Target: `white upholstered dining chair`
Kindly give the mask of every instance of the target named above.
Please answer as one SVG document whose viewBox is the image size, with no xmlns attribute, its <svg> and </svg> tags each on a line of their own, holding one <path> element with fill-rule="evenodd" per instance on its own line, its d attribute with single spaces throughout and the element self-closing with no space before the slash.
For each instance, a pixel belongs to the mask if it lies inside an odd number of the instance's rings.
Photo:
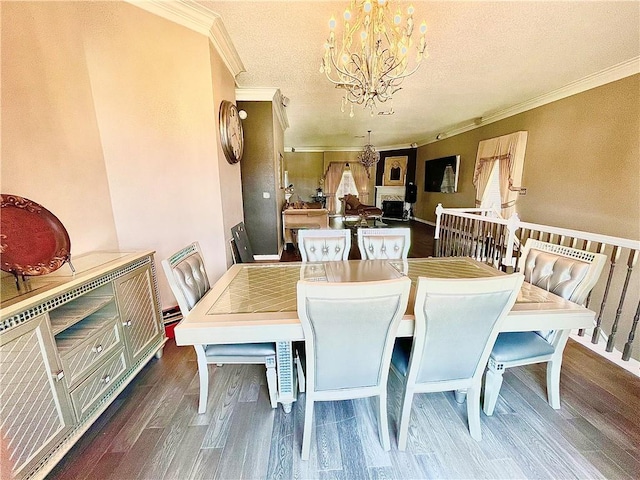
<svg viewBox="0 0 640 480">
<path fill-rule="evenodd" d="M 203 414 L 206 410 L 208 391 L 208 364 L 262 364 L 266 366 L 267 383 L 272 409 L 277 407 L 276 352 L 274 343 L 247 343 L 245 344 L 219 344 L 195 345 L 199 376 L 200 387 L 198 412 Z M 199 244 L 194 242 L 162 261 L 163 268 L 182 314 L 185 319 L 191 310 L 210 288 Z"/>
<path fill-rule="evenodd" d="M 466 390 L 467 414 L 470 433 L 475 440 L 481 440 L 480 416 L 480 393 L 483 373 L 492 347 L 502 323 L 515 302 L 523 280 L 523 274 L 512 274 L 493 277 L 466 279 L 440 279 L 419 277 L 417 286 L 414 310 L 415 318 L 413 339 L 399 338 L 396 342 L 392 358 L 392 369 L 404 378 L 405 388 L 402 400 L 398 431 L 398 450 L 406 450 L 410 417 L 414 394 L 418 393 Z"/>
<path fill-rule="evenodd" d="M 398 326 L 407 306 L 411 282 L 407 276 L 398 279 L 370 282 L 329 283 L 300 280 L 297 287 L 297 308 L 304 332 L 307 355 L 307 380 L 305 414 L 302 448 L 302 460 L 308 460 L 310 451 L 314 403 L 319 401 L 342 400 L 377 396 L 379 409 L 379 433 L 381 444 L 386 451 L 390 449 L 387 412 L 387 383 L 391 354 Z"/>
<path fill-rule="evenodd" d="M 306 229 L 298 231 L 298 247 L 303 262 L 310 262 L 333 261 L 348 260 L 351 246 L 351 232 L 347 229 Z"/>
<path fill-rule="evenodd" d="M 525 281 L 580 305 L 585 303 L 589 293 L 596 284 L 607 259 L 605 255 L 552 244 L 528 238 L 519 261 L 519 271 L 525 275 Z M 548 403 L 555 409 L 560 409 L 560 375 L 563 351 L 571 330 L 557 330 L 555 331 L 521 332 L 507 332 L 499 334 L 490 356 L 486 376 L 483 409 L 486 415 L 493 414 L 503 379 L 504 369 L 512 367 L 547 362 L 546 380 Z"/>
<path fill-rule="evenodd" d="M 347 229 L 302 229 L 298 231 L 298 246 L 301 256 L 303 262 L 343 261 L 348 259 L 351 247 L 351 232 Z M 300 392 L 305 392 L 306 386 L 306 379 L 304 374 L 306 367 L 306 358 L 304 342 L 294 342 L 293 347 L 298 381 L 298 385 Z"/>
<path fill-rule="evenodd" d="M 357 233 L 358 237 L 358 246 L 362 260 L 389 259 L 407 259 L 411 241 L 409 228 L 360 228 Z"/>
</svg>

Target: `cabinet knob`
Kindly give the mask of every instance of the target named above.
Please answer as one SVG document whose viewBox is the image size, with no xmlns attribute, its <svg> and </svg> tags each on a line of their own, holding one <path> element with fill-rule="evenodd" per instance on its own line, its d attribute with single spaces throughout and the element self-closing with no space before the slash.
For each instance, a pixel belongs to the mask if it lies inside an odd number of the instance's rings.
<svg viewBox="0 0 640 480">
<path fill-rule="evenodd" d="M 55 380 L 56 381 L 60 381 L 65 377 L 63 369 L 58 371 L 53 373 L 53 377 Z"/>
<path fill-rule="evenodd" d="M 108 384 L 111 380 L 110 375 L 106 374 L 108 375 L 105 375 L 102 379 L 103 383 Z"/>
<path fill-rule="evenodd" d="M 123 321 L 123 326 L 131 326 L 132 324 L 133 323 L 129 320 L 124 322 Z"/>
<path fill-rule="evenodd" d="M 103 350 L 103 348 L 101 344 L 100 345 L 94 346 L 92 349 L 93 352 L 97 354 L 101 353 Z"/>
</svg>

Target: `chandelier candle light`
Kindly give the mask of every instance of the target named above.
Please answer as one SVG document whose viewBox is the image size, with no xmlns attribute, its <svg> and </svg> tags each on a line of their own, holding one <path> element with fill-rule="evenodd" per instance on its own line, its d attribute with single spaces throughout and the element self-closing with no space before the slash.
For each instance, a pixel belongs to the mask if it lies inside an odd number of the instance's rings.
<svg viewBox="0 0 640 480">
<path fill-rule="evenodd" d="M 365 166 L 367 170 L 367 174 L 369 174 L 369 168 L 377 163 L 380 159 L 380 153 L 376 151 L 374 146 L 371 143 L 371 132 L 369 129 L 368 134 L 368 144 L 364 146 L 363 151 L 359 153 L 357 159 L 361 164 Z"/>
<path fill-rule="evenodd" d="M 343 112 L 347 103 L 351 103 L 350 117 L 354 117 L 353 104 L 359 104 L 370 108 L 372 116 L 377 102 L 383 103 L 391 99 L 393 94 L 398 91 L 403 80 L 417 70 L 424 55 L 426 47 L 425 35 L 427 28 L 425 21 L 420 26 L 414 67 L 409 68 L 409 55 L 414 43 L 412 38 L 414 27 L 413 18 L 414 6 L 407 7 L 406 18 L 399 9 L 395 14 L 391 13 L 391 1 L 383 0 L 352 0 L 350 7 L 343 13 L 344 23 L 341 46 L 336 39 L 336 20 L 332 17 L 329 23 L 330 34 L 325 46 L 325 51 L 320 70 L 337 87 L 345 90 L 341 108 Z"/>
</svg>

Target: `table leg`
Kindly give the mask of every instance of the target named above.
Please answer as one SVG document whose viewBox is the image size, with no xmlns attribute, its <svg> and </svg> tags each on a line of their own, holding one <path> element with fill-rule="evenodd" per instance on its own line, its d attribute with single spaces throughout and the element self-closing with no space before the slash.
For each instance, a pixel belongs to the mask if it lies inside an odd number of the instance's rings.
<svg viewBox="0 0 640 480">
<path fill-rule="evenodd" d="M 292 408 L 292 404 L 296 399 L 296 381 L 294 373 L 294 369 L 292 347 L 292 342 L 288 341 L 276 342 L 277 379 L 278 389 L 278 402 L 283 404 L 284 413 L 290 413 Z"/>
</svg>

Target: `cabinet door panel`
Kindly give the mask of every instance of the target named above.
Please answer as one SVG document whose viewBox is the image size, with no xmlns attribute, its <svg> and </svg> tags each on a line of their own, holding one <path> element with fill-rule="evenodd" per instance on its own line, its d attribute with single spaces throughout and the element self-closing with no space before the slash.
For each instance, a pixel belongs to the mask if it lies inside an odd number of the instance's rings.
<svg viewBox="0 0 640 480">
<path fill-rule="evenodd" d="M 2 464 L 12 466 L 12 476 L 18 476 L 39 460 L 70 428 L 74 420 L 66 384 L 56 358 L 53 341 L 46 314 L 4 334 L 0 339 L 0 417 L 0 429 L 3 445 Z"/>
<path fill-rule="evenodd" d="M 145 267 L 136 270 L 116 281 L 116 289 L 118 305 L 121 320 L 123 324 L 125 337 L 128 344 L 131 357 L 131 363 L 135 364 L 145 352 L 146 347 L 162 334 L 161 321 L 155 294 L 154 285 L 150 268 Z"/>
</svg>

